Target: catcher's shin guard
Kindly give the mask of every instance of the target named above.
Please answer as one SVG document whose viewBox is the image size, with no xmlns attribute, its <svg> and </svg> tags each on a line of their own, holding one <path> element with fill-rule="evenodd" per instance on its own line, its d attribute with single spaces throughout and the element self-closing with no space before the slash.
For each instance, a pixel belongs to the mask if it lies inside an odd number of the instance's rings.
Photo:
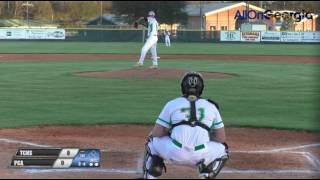
<svg viewBox="0 0 320 180">
<path fill-rule="evenodd" d="M 229 158 L 229 157 L 230 156 L 226 155 L 222 157 L 217 159 L 209 164 L 210 165 L 205 165 L 203 161 L 198 164 L 199 172 L 199 178 L 202 179 L 214 179 L 220 172 L 224 166 L 226 162 Z"/>
<path fill-rule="evenodd" d="M 156 178 L 162 175 L 163 169 L 166 173 L 166 167 L 164 163 L 164 161 L 161 157 L 154 155 L 151 154 L 151 151 L 149 147 L 149 143 L 152 141 L 152 137 L 149 137 L 148 141 L 145 146 L 145 152 L 143 166 L 143 178 L 146 179 L 151 179 Z"/>
</svg>

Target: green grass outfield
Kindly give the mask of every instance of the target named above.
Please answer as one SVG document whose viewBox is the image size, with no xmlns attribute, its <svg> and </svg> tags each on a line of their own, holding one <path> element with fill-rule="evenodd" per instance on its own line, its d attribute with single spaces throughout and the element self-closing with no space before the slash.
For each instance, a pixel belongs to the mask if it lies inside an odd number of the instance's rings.
<svg viewBox="0 0 320 180">
<path fill-rule="evenodd" d="M 320 44 L 272 44 L 250 43 L 178 43 L 174 43 L 173 41 L 172 48 L 165 48 L 162 42 L 158 47 L 159 54 L 219 54 L 242 55 L 295 55 L 316 56 L 320 56 Z M 52 42 L 46 41 L 36 41 L 32 42 L 28 41 L 20 42 L 22 41 L 0 41 L 0 53 L 103 53 L 138 54 L 143 44 L 141 43 L 131 43 L 109 42 L 66 42 L 56 41 Z"/>
<path fill-rule="evenodd" d="M 90 60 L 92 61 L 40 62 L 26 62 L 0 63 L 0 128 L 9 128 L 42 125 L 107 124 L 129 123 L 140 124 L 153 123 L 167 101 L 180 95 L 179 79 L 165 80 L 133 80 L 80 77 L 72 74 L 76 72 L 89 71 L 98 71 L 124 69 L 131 67 L 134 62 L 125 60 Z M 213 61 L 161 61 L 161 67 L 180 68 L 192 70 L 237 73 L 238 77 L 226 79 L 214 79 L 206 80 L 206 86 L 204 96 L 212 98 L 219 102 L 222 108 L 221 112 L 226 125 L 231 126 L 262 127 L 314 131 L 319 131 L 319 106 L 320 92 L 318 74 L 320 66 L 312 64 L 298 64 L 263 62 Z M 0 50 L 4 52 L 2 42 Z M 314 54 L 320 53 L 317 50 Z M 57 48 L 53 44 L 53 49 Z"/>
</svg>

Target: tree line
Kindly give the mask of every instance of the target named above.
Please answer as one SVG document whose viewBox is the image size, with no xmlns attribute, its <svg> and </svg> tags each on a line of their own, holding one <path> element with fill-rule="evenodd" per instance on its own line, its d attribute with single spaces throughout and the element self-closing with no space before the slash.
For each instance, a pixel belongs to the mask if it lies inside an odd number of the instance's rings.
<svg viewBox="0 0 320 180">
<path fill-rule="evenodd" d="M 0 1 L 0 19 L 17 19 L 26 20 L 28 16 L 28 18 L 32 20 L 39 20 L 57 23 L 62 23 L 71 24 L 90 19 L 99 15 L 103 12 L 111 12 L 112 1 Z"/>
<path fill-rule="evenodd" d="M 128 23 L 132 23 L 136 19 L 141 16 L 145 16 L 149 10 L 155 10 L 159 22 L 168 24 L 179 23 L 184 24 L 187 20 L 187 13 L 183 11 L 187 4 L 198 4 L 200 1 L 0 1 L 0 19 L 27 19 L 27 17 L 32 20 L 43 20 L 60 24 L 71 25 L 90 20 L 105 13 L 124 14 L 128 15 Z M 294 10 L 299 11 L 303 10 L 318 13 L 320 9 L 320 1 L 251 1 L 249 3 L 266 9 L 279 10 Z M 213 2 L 207 1 L 201 1 L 204 4 Z M 215 1 L 215 3 L 225 2 L 227 1 Z"/>
<path fill-rule="evenodd" d="M 116 1 L 0 1 L 0 19 L 18 19 L 25 20 L 28 18 L 31 20 L 39 20 L 69 25 L 86 21 L 106 13 L 112 13 L 120 15 L 123 14 L 127 14 L 129 23 L 131 23 L 136 18 L 140 16 L 145 16 L 149 10 L 153 10 L 160 14 L 160 20 L 165 23 L 170 23 L 186 21 L 187 14 L 183 10 L 186 3 L 183 1 L 147 1 L 143 2 L 125 1 L 120 2 Z"/>
</svg>

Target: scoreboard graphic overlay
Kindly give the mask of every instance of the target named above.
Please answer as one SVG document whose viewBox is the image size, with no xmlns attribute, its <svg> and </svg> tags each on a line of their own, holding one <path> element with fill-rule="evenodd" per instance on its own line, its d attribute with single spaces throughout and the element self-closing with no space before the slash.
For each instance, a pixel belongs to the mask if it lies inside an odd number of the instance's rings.
<svg viewBox="0 0 320 180">
<path fill-rule="evenodd" d="M 101 153 L 99 149 L 90 149 L 68 148 L 20 148 L 13 157 L 11 163 L 11 167 L 18 168 L 96 168 L 100 167 L 101 161 Z"/>
</svg>

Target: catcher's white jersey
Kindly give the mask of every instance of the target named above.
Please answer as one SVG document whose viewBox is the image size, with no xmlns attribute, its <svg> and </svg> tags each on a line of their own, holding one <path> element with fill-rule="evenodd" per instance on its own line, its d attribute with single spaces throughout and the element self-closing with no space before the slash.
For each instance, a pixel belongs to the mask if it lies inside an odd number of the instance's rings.
<svg viewBox="0 0 320 180">
<path fill-rule="evenodd" d="M 156 123 L 169 129 L 170 129 L 173 124 L 176 124 L 182 121 L 188 121 L 190 114 L 190 103 L 185 97 L 180 97 L 167 103 L 165 106 L 156 122 Z M 198 145 L 208 143 L 210 139 L 207 131 L 199 126 L 193 127 L 186 125 L 182 125 L 174 128 L 171 134 L 171 138 L 172 138 L 178 141 L 186 147 L 192 148 Z M 222 119 L 219 112 L 215 106 L 211 103 L 204 99 L 200 99 L 196 101 L 197 117 L 198 120 L 212 129 L 218 129 L 224 127 Z"/>
<path fill-rule="evenodd" d="M 175 164 L 195 166 L 202 160 L 207 165 L 216 159 L 226 155 L 225 146 L 220 143 L 211 141 L 210 140 L 207 130 L 197 126 L 193 127 L 186 125 L 181 125 L 176 127 L 172 130 L 171 137 L 167 136 L 159 138 L 154 138 L 148 145 L 152 154 L 162 157 L 164 160 L 169 161 Z M 190 103 L 185 97 L 180 97 L 167 103 L 161 113 L 156 123 L 162 126 L 170 129 L 172 125 L 180 122 L 183 120 L 189 120 L 190 112 Z M 201 99 L 196 102 L 197 116 L 198 120 L 205 124 L 212 129 L 218 129 L 224 127 L 220 114 L 216 107 L 211 103 L 204 99 Z"/>
</svg>

